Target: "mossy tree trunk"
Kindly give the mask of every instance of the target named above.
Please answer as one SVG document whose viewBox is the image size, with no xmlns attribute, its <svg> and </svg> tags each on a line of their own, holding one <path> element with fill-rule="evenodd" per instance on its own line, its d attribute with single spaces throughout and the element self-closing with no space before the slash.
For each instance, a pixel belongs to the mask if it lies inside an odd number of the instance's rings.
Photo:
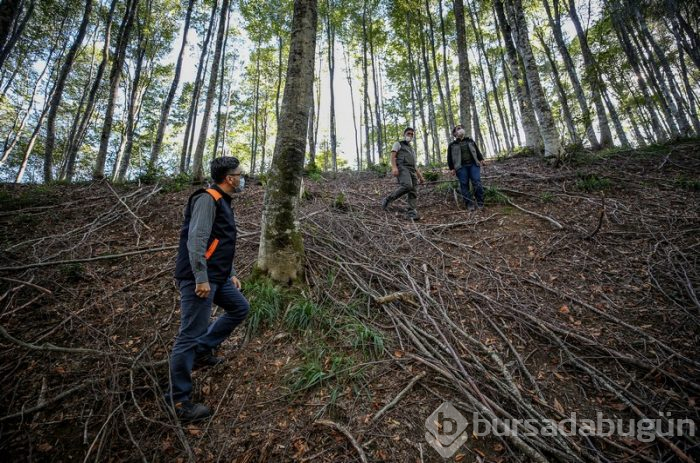
<svg viewBox="0 0 700 463">
<path fill-rule="evenodd" d="M 259 251 L 257 267 L 276 281 L 288 283 L 298 280 L 303 274 L 304 249 L 297 219 L 298 200 L 302 177 L 309 113 L 313 88 L 315 57 L 315 45 L 318 16 L 316 0 L 295 0 L 287 75 L 281 110 L 278 132 L 264 203 Z"/>
</svg>

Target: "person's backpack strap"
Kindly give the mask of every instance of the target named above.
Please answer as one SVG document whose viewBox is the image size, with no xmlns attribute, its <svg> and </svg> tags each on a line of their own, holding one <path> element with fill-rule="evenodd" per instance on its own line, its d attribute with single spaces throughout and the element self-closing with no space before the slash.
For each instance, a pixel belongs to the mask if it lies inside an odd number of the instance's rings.
<svg viewBox="0 0 700 463">
<path fill-rule="evenodd" d="M 208 194 L 212 196 L 216 203 L 217 202 L 222 198 L 222 197 L 221 193 L 218 191 L 212 188 L 210 188 L 205 190 Z"/>
</svg>

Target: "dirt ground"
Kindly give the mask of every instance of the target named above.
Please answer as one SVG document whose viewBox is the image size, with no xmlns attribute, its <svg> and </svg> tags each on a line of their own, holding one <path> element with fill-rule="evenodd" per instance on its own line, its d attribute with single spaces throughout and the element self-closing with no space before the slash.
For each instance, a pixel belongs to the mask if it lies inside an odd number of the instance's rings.
<svg viewBox="0 0 700 463">
<path fill-rule="evenodd" d="M 443 172 L 419 190 L 420 223 L 405 220 L 400 200 L 385 213 L 380 199 L 395 187 L 395 180 L 370 172 L 306 177 L 299 205 L 307 259 L 304 285 L 284 289 L 250 278 L 257 253 L 264 186 L 253 183 L 233 201 L 240 231 L 236 265 L 252 307 L 250 317 L 220 349 L 225 364 L 195 373 L 194 399 L 208 404 L 216 412 L 210 422 L 180 427 L 160 399 L 167 384 L 167 356 L 179 323 L 178 293 L 172 275 L 183 205 L 194 187 L 176 182 L 154 185 L 5 185 L 0 188 L 0 453 L 5 461 L 54 461 L 398 462 L 623 461 L 692 461 L 700 459 L 700 437 L 652 431 L 652 440 L 637 436 L 478 436 L 472 418 L 475 412 L 502 425 L 508 420 L 561 421 L 576 412 L 577 419 L 595 419 L 597 411 L 611 419 L 657 420 L 668 430 L 669 420 L 699 420 L 700 256 L 700 143 L 692 142 L 580 156 L 557 169 L 528 156 L 493 161 L 481 171 L 487 195 L 485 209 L 471 213 L 458 204 L 450 175 Z M 426 441 L 426 419 L 445 401 L 467 418 L 466 442 L 446 460 Z"/>
</svg>

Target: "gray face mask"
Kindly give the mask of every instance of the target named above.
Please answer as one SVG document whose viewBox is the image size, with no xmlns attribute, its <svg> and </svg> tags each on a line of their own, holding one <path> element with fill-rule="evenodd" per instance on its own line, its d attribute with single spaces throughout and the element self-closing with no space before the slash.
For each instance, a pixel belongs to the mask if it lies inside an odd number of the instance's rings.
<svg viewBox="0 0 700 463">
<path fill-rule="evenodd" d="M 241 176 L 239 180 L 239 184 L 237 188 L 236 186 L 235 192 L 238 193 L 242 192 L 244 190 L 245 186 L 245 177 Z"/>
<path fill-rule="evenodd" d="M 455 135 L 458 138 L 463 138 L 465 134 L 465 130 L 460 128 L 461 129 L 456 130 Z"/>
</svg>

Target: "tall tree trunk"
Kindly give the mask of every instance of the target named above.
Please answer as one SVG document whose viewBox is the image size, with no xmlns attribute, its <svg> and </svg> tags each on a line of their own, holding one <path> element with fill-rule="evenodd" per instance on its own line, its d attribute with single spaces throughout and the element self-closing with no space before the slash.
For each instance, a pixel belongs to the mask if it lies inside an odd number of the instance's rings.
<svg viewBox="0 0 700 463">
<path fill-rule="evenodd" d="M 565 89 L 558 71 L 557 64 L 551 49 L 544 39 L 543 35 L 540 31 L 535 33 L 543 49 L 550 66 L 554 82 L 558 93 L 564 119 L 572 143 L 578 144 L 582 141 L 578 135 L 569 105 Z"/>
<path fill-rule="evenodd" d="M 196 125 L 196 116 L 202 84 L 207 65 L 207 57 L 211 38 L 216 20 L 216 12 L 218 0 L 213 2 L 213 4 L 208 23 L 208 28 L 203 43 L 197 69 L 188 116 L 187 123 L 185 129 L 183 142 L 180 159 L 179 173 L 184 173 L 189 169 L 192 140 L 194 137 L 194 132 Z"/>
<path fill-rule="evenodd" d="M 371 112 L 369 99 L 368 80 L 368 64 L 367 47 L 368 37 L 366 24 L 367 20 L 367 0 L 363 0 L 362 26 L 363 36 L 362 47 L 363 59 L 362 57 L 363 77 L 363 93 L 364 125 L 366 134 L 365 139 L 366 160 L 368 166 L 372 164 L 372 159 L 370 141 L 370 119 L 369 115 Z"/>
<path fill-rule="evenodd" d="M 115 56 L 110 75 L 110 91 L 107 106 L 100 138 L 100 145 L 93 174 L 93 178 L 100 179 L 104 177 L 104 171 L 111 132 L 112 132 L 113 117 L 117 95 L 121 78 L 123 64 L 126 56 L 126 51 L 134 20 L 135 15 L 139 0 L 128 0 L 125 13 L 120 29 Z"/>
<path fill-rule="evenodd" d="M 178 89 L 182 66 L 183 59 L 187 43 L 187 37 L 190 25 L 191 18 L 195 0 L 189 0 L 185 17 L 183 32 L 183 37 L 174 72 L 174 76 L 167 95 L 162 107 L 155 140 L 153 145 L 149 162 L 149 171 L 155 171 L 162 147 L 164 136 L 173 102 Z"/>
<path fill-rule="evenodd" d="M 303 243 L 297 220 L 298 202 L 303 170 L 306 132 L 308 125 L 308 111 L 313 89 L 317 19 L 317 0 L 295 0 L 286 82 L 280 117 L 284 123 L 279 123 L 272 165 L 265 195 L 257 266 L 258 270 L 267 274 L 275 281 L 287 283 L 297 280 L 303 276 L 304 254 Z"/>
<path fill-rule="evenodd" d="M 561 24 L 561 17 L 559 5 L 559 0 L 553 0 L 554 12 L 550 8 L 549 0 L 543 0 L 544 7 L 560 54 L 564 62 L 564 66 L 571 82 L 574 92 L 577 101 L 581 112 L 581 116 L 586 133 L 586 137 L 594 150 L 600 149 L 600 144 L 597 138 L 593 125 L 592 118 L 586 97 L 578 76 L 574 63 L 564 39 Z"/>
<path fill-rule="evenodd" d="M 118 182 L 124 181 L 130 165 L 137 119 L 140 108 L 141 76 L 143 71 L 144 61 L 148 44 L 148 37 L 144 36 L 143 25 L 139 24 L 138 31 L 138 48 L 136 53 L 134 77 L 132 82 L 128 101 L 125 131 L 125 138 L 124 149 L 117 158 L 114 166 L 112 180 Z M 147 15 L 151 15 L 149 10 Z"/>
<path fill-rule="evenodd" d="M 438 90 L 441 111 L 443 118 L 443 125 L 446 144 L 449 144 L 451 140 L 450 134 L 451 130 L 449 119 L 448 119 L 446 99 L 443 90 L 438 69 L 434 32 L 434 24 L 432 15 L 430 8 L 429 1 L 425 0 L 425 4 L 428 20 L 430 44 L 430 54 L 433 67 L 433 71 L 435 75 L 436 86 Z M 440 158 L 440 150 L 438 147 L 438 161 Z"/>
<path fill-rule="evenodd" d="M 268 109 L 267 104 L 264 104 L 262 112 L 262 121 L 261 148 L 261 152 L 260 173 L 265 173 L 266 151 L 267 134 L 268 122 Z M 267 90 L 264 95 L 264 101 L 267 102 L 268 94 L 267 96 Z"/>
<path fill-rule="evenodd" d="M 700 120 L 698 117 L 697 106 L 695 96 L 690 83 L 688 75 L 688 71 L 685 59 L 683 48 L 678 44 L 679 61 L 681 70 L 681 74 L 683 81 L 687 99 L 691 121 L 696 135 L 700 135 Z"/>
<path fill-rule="evenodd" d="M 372 76 L 375 100 L 375 106 L 374 106 L 376 121 L 376 135 L 378 154 L 378 159 L 380 160 L 384 157 L 382 132 L 383 128 L 381 116 L 380 100 L 374 50 L 374 40 L 373 23 L 370 21 L 369 34 L 369 44 L 370 58 L 372 70 Z"/>
<path fill-rule="evenodd" d="M 258 142 L 258 138 L 259 118 L 258 118 L 260 99 L 260 50 L 262 41 L 262 37 L 259 36 L 256 49 L 256 74 L 254 89 L 254 109 L 252 122 L 253 124 L 251 142 L 251 174 L 255 174 L 256 169 Z"/>
<path fill-rule="evenodd" d="M 67 79 L 76 57 L 78 51 L 86 34 L 92 9 L 93 0 L 86 0 L 82 19 L 75 38 L 69 49 L 57 78 L 56 87 L 51 100 L 47 120 L 44 160 L 44 181 L 49 182 L 53 180 L 53 154 L 55 143 L 55 123 Z"/>
<path fill-rule="evenodd" d="M 464 7 L 463 0 L 454 0 L 453 5 L 455 15 L 458 55 L 459 69 L 460 99 L 459 104 L 460 124 L 462 124 L 468 136 L 473 136 L 471 107 L 473 100 L 473 94 L 471 78 L 471 74 L 469 66 L 465 24 Z"/>
<path fill-rule="evenodd" d="M 226 18 L 226 26 L 224 30 L 224 38 L 221 56 L 219 83 L 219 91 L 217 108 L 216 119 L 215 140 L 214 142 L 213 157 L 217 156 L 220 140 L 222 133 L 222 106 L 225 95 L 224 88 L 226 65 L 226 52 L 229 34 L 230 22 L 230 12 L 228 12 Z M 225 138 L 222 143 L 223 145 L 225 142 Z"/>
<path fill-rule="evenodd" d="M 422 81 L 419 62 L 417 71 L 413 57 L 414 53 L 412 48 L 411 37 L 413 37 L 412 31 L 411 13 L 406 13 L 406 30 L 405 41 L 407 49 L 409 64 L 411 75 L 411 83 L 416 95 L 421 122 L 421 129 L 423 142 L 424 160 L 424 164 L 428 165 L 430 161 L 430 152 L 428 146 L 428 137 L 429 129 L 426 123 L 425 112 L 423 101 Z M 418 159 L 418 141 L 414 145 L 416 149 L 416 156 Z M 415 132 L 416 128 L 415 122 L 413 127 Z"/>
<path fill-rule="evenodd" d="M 358 140 L 358 129 L 356 117 L 354 97 L 352 74 L 351 58 L 346 48 L 345 50 L 346 77 L 350 91 L 350 96 L 351 102 L 353 123 L 355 147 L 356 151 L 356 157 L 357 169 L 358 171 L 362 170 L 362 163 L 360 149 L 360 144 Z"/>
<path fill-rule="evenodd" d="M 15 5 L 16 0 L 9 0 L 0 7 L 8 7 L 8 10 L 0 11 L 0 17 L 7 18 L 6 14 L 11 17 L 8 27 L 14 29 L 10 32 L 5 33 L 5 38 L 0 44 L 0 69 L 2 69 L 5 62 L 20 36 L 21 36 L 27 24 L 33 13 L 36 1 L 30 0 L 27 11 L 20 21 L 19 16 L 20 10 Z"/>
<path fill-rule="evenodd" d="M 549 157 L 560 158 L 563 154 L 560 136 L 543 89 L 541 85 L 538 68 L 531 48 L 527 25 L 522 7 L 521 0 L 512 0 L 510 17 L 515 29 L 515 36 L 517 41 L 519 53 L 524 63 L 526 79 L 531 101 L 536 113 L 541 136 L 544 144 L 544 154 L 545 158 Z"/>
<path fill-rule="evenodd" d="M 664 135 L 664 131 L 655 110 L 655 105 L 652 96 L 649 91 L 637 53 L 632 43 L 629 38 L 627 29 L 623 25 L 621 20 L 617 14 L 611 14 L 613 27 L 628 61 L 631 66 L 636 78 L 638 88 L 641 93 L 650 117 L 650 123 L 656 140 L 662 139 Z"/>
<path fill-rule="evenodd" d="M 673 99 L 669 98 L 669 105 L 678 125 L 681 136 L 689 136 L 692 131 L 683 106 L 683 100 L 678 89 L 678 86 L 675 80 L 675 76 L 672 70 L 665 52 L 654 38 L 649 30 L 645 19 L 637 6 L 634 11 L 642 37 L 649 43 L 657 58 L 662 70 L 665 74 L 669 89 Z"/>
<path fill-rule="evenodd" d="M 623 127 L 618 114 L 615 108 L 610 99 L 607 91 L 603 90 L 602 95 L 605 103 L 607 107 L 616 132 L 620 141 L 621 146 L 626 148 L 631 147 Z"/>
<path fill-rule="evenodd" d="M 8 41 L 12 31 L 12 27 L 19 15 L 23 5 L 21 0 L 6 0 L 0 4 L 0 51 Z"/>
<path fill-rule="evenodd" d="M 278 70 L 276 90 L 275 107 L 275 113 L 276 121 L 279 120 L 279 105 L 281 93 L 282 78 L 283 62 L 283 39 L 281 33 L 278 33 L 277 39 L 278 43 Z"/>
<path fill-rule="evenodd" d="M 432 84 L 429 65 L 428 66 L 427 52 L 424 34 L 422 30 L 419 34 L 421 49 L 421 54 L 426 85 L 426 93 L 428 105 L 428 120 L 432 142 L 432 161 L 438 160 L 440 155 L 439 143 L 439 139 L 432 92 Z"/>
<path fill-rule="evenodd" d="M 505 16 L 504 6 L 502 0 L 494 0 L 494 7 L 498 21 L 508 58 L 510 70 L 512 77 L 519 106 L 522 125 L 525 135 L 525 145 L 536 152 L 540 150 L 542 145 L 542 138 L 539 131 L 535 114 L 527 89 L 527 83 L 521 76 L 520 65 L 518 55 L 514 45 L 511 30 L 511 26 L 508 22 Z"/>
<path fill-rule="evenodd" d="M 102 53 L 102 58 L 95 77 L 91 86 L 86 105 L 77 129 L 68 142 L 66 166 L 64 179 L 70 182 L 74 175 L 75 167 L 78 151 L 87 131 L 97 100 L 97 96 L 102 80 L 105 71 L 109 62 L 110 56 L 111 29 L 113 20 L 113 16 L 118 0 L 112 0 L 105 25 L 104 43 Z"/>
<path fill-rule="evenodd" d="M 446 96 L 449 120 L 447 122 L 451 130 L 455 125 L 454 114 L 452 104 L 452 96 L 447 60 L 447 44 L 444 19 L 442 0 L 438 0 L 438 11 L 440 18 L 440 26 L 442 41 L 442 47 L 443 53 L 442 57 L 443 73 L 445 84 Z M 414 121 L 413 125 L 415 126 L 415 113 L 414 116 Z"/>
<path fill-rule="evenodd" d="M 332 168 L 334 173 L 337 172 L 337 158 L 336 135 L 335 93 L 334 85 L 335 67 L 335 28 L 332 22 L 331 17 L 333 5 L 330 0 L 326 0 L 326 30 L 328 49 L 328 66 L 330 86 L 330 125 L 329 129 L 330 143 L 330 147 L 332 159 Z"/>
<path fill-rule="evenodd" d="M 221 10 L 215 50 L 210 73 L 210 77 L 202 123 L 199 137 L 193 160 L 193 177 L 195 181 L 201 181 L 204 179 L 203 165 L 203 159 L 207 138 L 211 111 L 216 90 L 216 84 L 218 76 L 218 70 L 220 63 L 223 44 L 224 32 L 229 11 L 229 0 L 223 0 Z"/>
<path fill-rule="evenodd" d="M 513 141 L 512 135 L 514 132 L 518 146 L 522 146 L 519 129 L 518 127 L 516 110 L 513 101 L 511 90 L 509 73 L 507 69 L 505 57 L 503 51 L 499 55 L 502 73 L 503 73 L 510 114 L 510 119 L 507 121 L 510 127 L 511 141 L 511 146 Z M 495 10 L 493 6 L 493 15 L 496 28 L 496 36 L 499 50 L 504 50 L 501 40 L 500 28 Z"/>
<path fill-rule="evenodd" d="M 580 45 L 585 68 L 584 77 L 590 88 L 598 119 L 600 134 L 600 144 L 602 148 L 607 148 L 613 146 L 613 141 L 609 123 L 602 100 L 603 83 L 598 69 L 597 62 L 589 47 L 587 36 L 582 27 L 576 9 L 575 0 L 569 0 L 569 15 L 575 27 Z"/>
<path fill-rule="evenodd" d="M 501 100 L 493 69 L 491 65 L 483 39 L 483 35 L 479 27 L 477 27 L 476 15 L 473 11 L 474 9 L 470 7 L 470 19 L 472 27 L 475 31 L 477 40 L 477 44 L 484 58 L 486 65 L 486 67 L 493 90 L 494 100 L 503 134 L 503 138 L 505 138 L 506 146 L 509 151 L 512 150 L 512 141 L 508 131 L 504 115 L 501 104 Z"/>
</svg>

